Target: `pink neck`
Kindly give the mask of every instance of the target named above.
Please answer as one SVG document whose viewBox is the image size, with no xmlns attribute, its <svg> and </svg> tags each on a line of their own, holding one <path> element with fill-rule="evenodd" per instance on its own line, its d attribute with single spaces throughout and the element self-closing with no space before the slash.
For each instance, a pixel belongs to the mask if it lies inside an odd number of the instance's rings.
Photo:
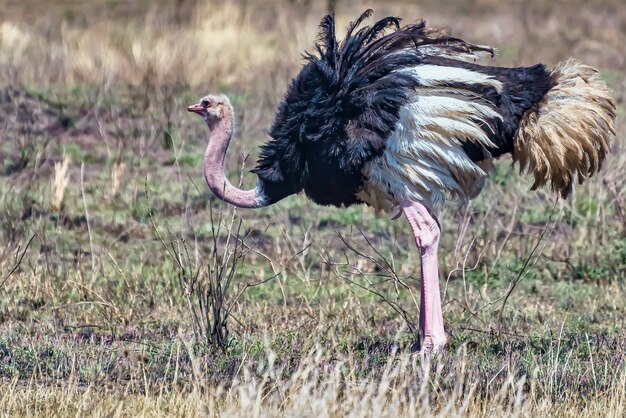
<svg viewBox="0 0 626 418">
<path fill-rule="evenodd" d="M 233 132 L 233 116 L 231 107 L 223 106 L 223 116 L 216 122 L 208 124 L 210 131 L 210 137 L 204 158 L 204 174 L 206 182 L 210 189 L 217 197 L 226 202 L 235 206 L 243 208 L 257 208 L 265 206 L 263 195 L 258 184 L 254 189 L 248 190 L 242 190 L 233 186 L 225 176 L 224 172 L 225 166 L 225 157 Z"/>
</svg>

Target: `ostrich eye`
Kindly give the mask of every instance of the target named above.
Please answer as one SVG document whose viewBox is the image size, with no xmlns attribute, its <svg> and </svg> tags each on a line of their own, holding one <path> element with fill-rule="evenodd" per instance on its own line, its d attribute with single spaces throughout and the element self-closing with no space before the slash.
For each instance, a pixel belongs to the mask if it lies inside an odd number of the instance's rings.
<svg viewBox="0 0 626 418">
<path fill-rule="evenodd" d="M 205 109 L 209 107 L 211 103 L 209 100 L 205 99 L 203 100 L 202 100 L 201 104 L 204 109 L 205 107 Z"/>
</svg>

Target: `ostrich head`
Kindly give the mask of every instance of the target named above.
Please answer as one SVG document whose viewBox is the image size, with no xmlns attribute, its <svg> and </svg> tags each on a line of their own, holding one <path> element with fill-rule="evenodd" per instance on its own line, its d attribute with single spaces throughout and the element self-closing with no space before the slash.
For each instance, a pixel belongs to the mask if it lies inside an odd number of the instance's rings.
<svg viewBox="0 0 626 418">
<path fill-rule="evenodd" d="M 232 115 L 232 107 L 228 98 L 224 95 L 218 94 L 219 95 L 209 94 L 201 99 L 199 103 L 189 106 L 188 111 L 200 115 L 210 127 L 214 126 L 228 113 Z"/>
</svg>

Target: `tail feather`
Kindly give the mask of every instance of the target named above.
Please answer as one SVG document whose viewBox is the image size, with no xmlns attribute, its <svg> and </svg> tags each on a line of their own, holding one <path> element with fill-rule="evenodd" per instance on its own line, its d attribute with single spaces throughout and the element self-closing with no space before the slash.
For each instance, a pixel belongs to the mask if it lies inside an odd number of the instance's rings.
<svg viewBox="0 0 626 418">
<path fill-rule="evenodd" d="M 532 189 L 549 183 L 554 191 L 559 192 L 565 199 L 572 191 L 576 178 L 580 184 L 599 170 L 610 148 L 611 140 L 615 133 L 615 122 L 616 112 L 615 102 L 608 87 L 600 78 L 596 70 L 570 59 L 557 66 L 550 74 L 554 81 L 553 86 L 538 103 L 526 112 L 519 124 L 514 143 L 513 160 L 519 162 L 520 172 L 532 172 L 535 179 Z"/>
</svg>

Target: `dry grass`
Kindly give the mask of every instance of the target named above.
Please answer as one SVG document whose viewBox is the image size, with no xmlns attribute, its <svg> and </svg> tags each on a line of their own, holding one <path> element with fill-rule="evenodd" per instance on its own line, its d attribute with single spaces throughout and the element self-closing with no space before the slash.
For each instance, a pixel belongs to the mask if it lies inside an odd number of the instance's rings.
<svg viewBox="0 0 626 418">
<path fill-rule="evenodd" d="M 278 70 L 277 77 L 295 68 L 299 60 L 299 51 L 315 37 L 316 23 L 312 20 L 303 26 L 298 22 L 289 21 L 288 14 L 281 13 L 281 4 L 274 2 L 267 6 L 259 4 L 242 9 L 237 3 L 203 2 L 187 24 L 178 26 L 148 13 L 145 21 L 131 27 L 121 19 L 100 21 L 95 17 L 88 17 L 87 27 L 65 23 L 59 28 L 41 31 L 34 30 L 31 24 L 5 21 L 0 28 L 0 37 L 6 53 L 2 57 L 2 64 L 13 71 L 6 72 L 21 82 L 74 84 L 79 83 L 104 84 L 127 83 L 140 84 L 147 77 L 158 84 L 187 82 L 193 85 L 228 85 L 233 84 L 252 85 L 258 78 L 258 70 L 263 67 L 272 72 Z M 259 11 L 266 15 L 276 13 L 277 19 L 272 30 L 261 30 L 256 19 Z M 290 48 L 280 48 L 288 41 Z"/>
<path fill-rule="evenodd" d="M 556 202 L 547 190 L 528 192 L 532 179 L 518 176 L 506 160 L 499 163 L 484 193 L 464 208 L 449 204 L 443 208 L 442 269 L 446 320 L 451 336 L 447 352 L 427 363 L 411 352 L 412 337 L 398 312 L 414 320 L 417 258 L 404 222 L 393 222 L 361 207 L 340 210 L 313 206 L 298 196 L 261 211 L 236 211 L 232 222 L 241 222 L 247 257 L 235 268 L 227 301 L 240 292 L 227 319 L 228 341 L 223 350 L 192 343 L 195 330 L 189 308 L 203 292 L 191 292 L 179 263 L 183 253 L 203 284 L 223 260 L 229 235 L 211 230 L 211 213 L 229 220 L 227 209 L 208 195 L 199 172 L 206 133 L 201 123 L 188 116 L 184 106 L 211 90 L 229 93 L 238 113 L 238 129 L 230 157 L 233 178 L 246 161 L 242 154 L 255 155 L 286 85 L 301 63 L 300 52 L 311 47 L 325 3 L 304 1 L 226 2 L 185 0 L 174 2 L 60 1 L 52 4 L 28 0 L 9 3 L 0 10 L 0 171 L 0 416 L 504 416 L 622 416 L 625 407 L 626 345 L 624 298 L 626 294 L 626 170 L 624 104 L 626 89 L 626 9 L 620 1 L 501 2 L 490 0 L 435 2 L 340 0 L 337 7 L 340 28 L 367 6 L 375 7 L 378 16 L 393 13 L 411 20 L 421 17 L 473 42 L 499 47 L 499 65 L 554 64 L 570 56 L 598 68 L 618 97 L 617 142 L 602 171 L 566 201 Z"/>
<path fill-rule="evenodd" d="M 66 157 L 59 163 L 55 163 L 54 168 L 54 177 L 51 184 L 51 191 L 50 206 L 53 211 L 57 212 L 61 210 L 65 193 L 70 181 L 70 178 L 68 174 L 69 166 L 72 160 L 68 157 Z"/>
<path fill-rule="evenodd" d="M 324 11 L 323 2 L 305 2 L 291 1 L 247 2 L 244 8 L 237 2 L 226 3 L 208 0 L 197 2 L 197 10 L 182 23 L 174 20 L 176 5 L 162 2 L 146 13 L 143 19 L 129 21 L 124 8 L 105 19 L 90 12 L 88 5 L 59 2 L 49 16 L 28 16 L 36 21 L 6 19 L 0 26 L 0 39 L 4 48 L 0 60 L 10 81 L 37 83 L 140 83 L 147 77 L 154 77 L 158 83 L 185 82 L 200 86 L 252 85 L 272 79 L 280 89 L 299 65 L 301 51 L 311 48 L 320 18 Z M 586 64 L 609 70 L 621 71 L 626 64 L 626 51 L 622 41 L 626 13 L 618 1 L 610 0 L 579 4 L 563 13 L 560 2 L 527 1 L 522 3 L 475 0 L 455 5 L 451 3 L 441 6 L 398 1 L 378 4 L 365 2 L 338 3 L 338 28 L 343 28 L 358 10 L 373 6 L 380 16 L 393 13 L 412 21 L 424 16 L 432 26 L 446 28 L 454 34 L 467 37 L 474 42 L 491 44 L 503 50 L 498 63 L 520 65 L 526 61 L 553 64 L 571 55 L 584 59 Z"/>
<path fill-rule="evenodd" d="M 313 351 L 303 356 L 297 368 L 287 373 L 277 364 L 276 353 L 269 352 L 264 364 L 242 366 L 233 380 L 226 383 L 207 384 L 207 378 L 197 374 L 183 389 L 164 383 L 156 386 L 146 378 L 141 365 L 125 384 L 114 386 L 92 383 L 83 387 L 73 375 L 58 385 L 45 385 L 34 380 L 5 382 L 0 389 L 0 407 L 6 416 L 54 415 L 59 416 L 181 416 L 230 416 L 254 417 L 275 416 L 298 417 L 396 417 L 400 416 L 419 417 L 564 416 L 589 417 L 621 417 L 626 406 L 626 373 L 622 372 L 610 388 L 581 396 L 559 397 L 551 381 L 528 376 L 518 377 L 509 370 L 501 370 L 503 377 L 480 388 L 467 368 L 471 365 L 466 352 L 462 350 L 454 357 L 453 371 L 443 371 L 447 366 L 434 357 L 435 364 L 424 362 L 416 355 L 395 355 L 371 376 L 357 378 L 352 371 L 354 359 L 337 360 L 323 355 L 321 351 Z"/>
</svg>

